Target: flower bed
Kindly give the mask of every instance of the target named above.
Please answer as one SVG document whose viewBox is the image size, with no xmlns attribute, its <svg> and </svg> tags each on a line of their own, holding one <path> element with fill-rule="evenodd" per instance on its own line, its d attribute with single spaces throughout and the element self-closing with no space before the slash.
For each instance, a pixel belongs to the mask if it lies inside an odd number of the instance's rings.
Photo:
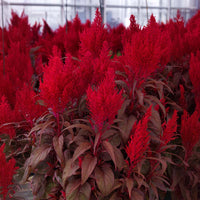
<svg viewBox="0 0 200 200">
<path fill-rule="evenodd" d="M 19 183 L 31 183 L 34 199 L 84 200 L 107 199 L 112 200 L 129 199 L 133 200 L 176 199 L 200 199 L 199 189 L 200 185 L 200 82 L 200 11 L 186 23 L 179 14 L 165 24 L 156 22 L 152 15 L 147 26 L 142 28 L 136 23 L 134 16 L 130 16 L 130 25 L 127 29 L 121 24 L 114 28 L 104 26 L 98 9 L 94 21 L 82 24 L 78 16 L 72 21 L 54 31 L 44 22 L 43 30 L 40 34 L 40 24 L 29 25 L 27 16 L 23 13 L 20 17 L 13 11 L 11 21 L 8 28 L 4 30 L 4 41 L 0 35 L 1 49 L 3 44 L 5 49 L 0 51 L 0 73 L 1 79 L 0 98 L 0 199 L 12 199 Z"/>
</svg>

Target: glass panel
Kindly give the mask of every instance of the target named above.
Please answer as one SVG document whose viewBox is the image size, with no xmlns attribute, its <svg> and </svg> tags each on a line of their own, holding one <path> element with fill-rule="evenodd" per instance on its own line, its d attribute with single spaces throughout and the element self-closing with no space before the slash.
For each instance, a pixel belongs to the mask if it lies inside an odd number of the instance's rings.
<svg viewBox="0 0 200 200">
<path fill-rule="evenodd" d="M 121 6 L 119 5 L 124 6 L 137 6 L 138 4 L 138 0 L 117 0 L 119 1 L 113 0 L 107 0 L 105 1 L 107 5 L 117 5 Z"/>
<path fill-rule="evenodd" d="M 130 22 L 130 15 L 132 14 L 136 16 L 137 18 L 137 9 L 125 8 L 107 8 L 106 11 L 106 19 L 108 24 L 112 27 L 116 26 L 121 23 L 122 23 L 127 27 L 129 26 Z"/>
<path fill-rule="evenodd" d="M 121 23 L 124 23 L 126 16 L 125 17 L 126 12 L 124 11 L 127 9 L 119 8 L 108 8 L 107 7 L 106 12 L 107 23 L 112 27 L 116 26 Z"/>
<path fill-rule="evenodd" d="M 168 17 L 168 13 L 166 9 L 161 9 L 163 10 L 160 10 L 159 16 L 160 14 L 159 21 L 164 23 L 168 20 L 167 15 Z"/>
<path fill-rule="evenodd" d="M 95 16 L 96 8 L 98 7 L 87 6 L 89 7 L 82 7 L 77 6 L 75 7 L 67 7 L 66 13 L 67 17 L 67 20 L 73 20 L 77 13 L 78 13 L 80 19 L 82 23 L 85 23 L 87 19 L 91 20 L 92 22 Z"/>
<path fill-rule="evenodd" d="M 27 15 L 28 13 L 30 23 L 32 24 L 36 21 L 42 23 L 42 19 L 45 19 L 50 25 L 54 29 L 65 22 L 65 16 L 68 20 L 72 20 L 78 12 L 80 18 L 83 23 L 88 19 L 93 20 L 95 16 L 95 12 L 97 7 L 99 7 L 99 0 L 35 0 L 4 0 L 5 3 L 4 8 L 4 17 L 5 25 L 7 24 L 10 18 L 11 14 L 11 9 L 14 9 L 19 15 L 24 10 Z M 181 11 L 183 17 L 187 20 L 196 13 L 196 10 L 191 10 L 188 8 L 197 8 L 196 0 L 104 0 L 107 6 L 106 9 L 106 21 L 114 26 L 122 22 L 125 26 L 129 26 L 129 19 L 131 14 L 134 14 L 138 23 L 142 26 L 146 25 L 147 21 L 147 11 L 149 18 L 152 12 L 155 16 L 157 21 L 165 22 L 168 18 L 168 9 L 170 1 L 171 1 L 170 19 L 176 16 L 177 11 L 178 7 Z M 44 4 L 54 4 L 58 5 L 67 4 L 68 6 L 63 8 L 60 6 L 25 6 L 9 5 L 9 3 L 19 3 Z M 124 8 L 124 6 L 134 6 L 137 8 Z M 139 12 L 139 6 L 141 6 L 140 13 Z M 158 9 L 161 5 L 162 9 Z M 120 6 L 118 7 L 111 7 L 113 6 Z M 153 7 L 159 7 L 157 9 Z"/>
<path fill-rule="evenodd" d="M 61 0 L 47 0 L 49 1 L 45 0 L 6 0 L 7 2 L 12 3 L 29 3 L 33 4 L 34 3 L 39 3 L 37 4 L 41 3 L 42 5 L 42 3 L 49 4 L 47 3 L 52 4 L 60 4 L 61 2 Z"/>
<path fill-rule="evenodd" d="M 171 6 L 174 7 L 181 7 L 179 8 L 184 7 L 196 7 L 197 5 L 196 6 L 196 1 L 194 0 L 171 0 Z"/>
<path fill-rule="evenodd" d="M 164 7 L 168 7 L 169 5 L 170 0 L 158 0 L 160 1 L 160 5 L 158 6 Z"/>
<path fill-rule="evenodd" d="M 59 7 L 54 7 L 48 6 L 50 7 L 44 6 L 10 6 L 10 10 L 11 9 L 19 14 L 21 14 L 23 11 L 23 9 L 26 15 L 27 13 L 29 18 L 29 22 L 32 26 L 36 21 L 39 23 L 43 24 L 43 19 L 46 20 L 49 25 L 53 30 L 57 28 L 58 28 L 61 23 L 61 8 Z"/>
<path fill-rule="evenodd" d="M 145 26 L 147 23 L 147 10 L 145 9 L 141 9 L 139 19 L 139 23 L 141 26 Z"/>
<path fill-rule="evenodd" d="M 159 5 L 159 0 L 140 0 L 140 5 L 143 6 L 151 6 L 158 7 Z"/>
</svg>

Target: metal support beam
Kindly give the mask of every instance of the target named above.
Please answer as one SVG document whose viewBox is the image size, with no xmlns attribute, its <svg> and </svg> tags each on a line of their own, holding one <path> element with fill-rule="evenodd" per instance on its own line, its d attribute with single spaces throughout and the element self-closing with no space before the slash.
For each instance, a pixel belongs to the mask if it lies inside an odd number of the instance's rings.
<svg viewBox="0 0 200 200">
<path fill-rule="evenodd" d="M 160 8 L 159 10 L 159 22 L 161 22 L 162 17 L 162 13 Z M 162 0 L 160 0 L 159 3 L 159 7 L 162 7 Z"/>
<path fill-rule="evenodd" d="M 169 20 L 171 16 L 171 8 L 172 10 L 171 5 L 171 0 L 168 0 L 168 18 L 167 16 L 168 20 Z"/>
<path fill-rule="evenodd" d="M 64 25 L 65 21 L 64 10 L 64 0 L 61 0 L 61 6 L 62 4 L 61 9 L 61 25 Z"/>
<path fill-rule="evenodd" d="M 137 6 L 138 12 L 138 22 L 140 25 L 141 15 L 141 7 L 140 0 L 138 0 L 138 8 Z"/>
</svg>

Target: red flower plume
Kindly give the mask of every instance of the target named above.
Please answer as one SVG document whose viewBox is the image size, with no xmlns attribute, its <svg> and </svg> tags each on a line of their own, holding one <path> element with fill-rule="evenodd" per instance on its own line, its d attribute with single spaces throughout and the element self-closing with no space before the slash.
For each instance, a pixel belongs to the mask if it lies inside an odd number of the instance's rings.
<svg viewBox="0 0 200 200">
<path fill-rule="evenodd" d="M 12 139 L 15 135 L 15 131 L 13 127 L 11 126 L 13 125 L 8 125 L 4 126 L 5 123 L 9 123 L 14 121 L 15 119 L 15 117 L 13 111 L 11 109 L 10 105 L 8 103 L 6 98 L 4 97 L 6 96 L 2 96 L 1 98 L 0 105 L 0 134 L 8 134 Z"/>
<path fill-rule="evenodd" d="M 136 126 L 134 125 L 133 129 L 135 130 L 133 134 L 131 136 L 127 146 L 126 145 L 126 149 L 125 149 L 129 159 L 130 159 L 130 170 L 132 170 L 143 157 L 143 155 L 147 149 L 149 145 L 150 135 L 149 137 L 149 132 L 147 131 L 149 118 L 151 115 L 151 106 L 147 111 L 143 119 L 139 121 L 139 122 Z"/>
<path fill-rule="evenodd" d="M 6 158 L 4 152 L 3 153 L 5 145 L 4 143 L 0 148 L 0 163 L 1 161 L 0 170 L 0 194 L 4 195 L 3 196 L 3 199 L 5 200 L 9 189 L 8 187 L 13 184 L 12 182 L 13 174 L 14 176 L 16 169 L 19 167 L 15 167 L 15 164 L 16 162 L 14 158 L 10 159 L 7 163 L 6 160 Z"/>
<path fill-rule="evenodd" d="M 81 43 L 80 45 L 81 49 L 81 53 L 83 54 L 88 51 L 90 51 L 94 57 L 98 57 L 102 48 L 103 44 L 104 41 L 107 40 L 107 32 L 102 23 L 102 20 L 101 15 L 98 9 L 96 11 L 95 18 L 93 22 L 90 27 L 84 30 L 83 33 L 80 34 L 80 39 Z"/>
<path fill-rule="evenodd" d="M 107 124 L 111 125 L 113 122 L 118 111 L 121 107 L 123 102 L 122 97 L 122 92 L 117 92 L 119 91 L 115 88 L 114 75 L 115 77 L 114 72 L 113 70 L 109 70 L 106 75 L 105 79 L 101 82 L 98 88 L 94 90 L 90 87 L 88 88 L 87 93 L 87 99 L 91 117 L 94 124 L 100 132 L 102 130 L 105 124 Z"/>
<path fill-rule="evenodd" d="M 160 146 L 161 148 L 163 145 L 167 145 L 171 140 L 175 139 L 176 135 L 175 137 L 175 134 L 177 130 L 177 111 L 175 110 L 173 114 L 171 120 L 170 118 L 166 124 L 166 122 L 163 124 L 162 125 L 164 129 L 163 133 L 160 137 L 160 138 L 162 142 Z"/>
<path fill-rule="evenodd" d="M 191 56 L 190 65 L 189 73 L 191 82 L 192 82 L 193 86 L 193 91 L 195 95 L 196 108 L 197 106 L 196 110 L 198 110 L 199 113 L 200 111 L 200 84 L 199 79 L 200 81 L 200 73 L 198 73 L 200 70 L 200 51 L 197 51 L 197 55 L 195 57 L 193 53 Z"/>
<path fill-rule="evenodd" d="M 188 112 L 184 110 L 184 113 L 181 120 L 181 135 L 183 146 L 185 147 L 186 153 L 185 157 L 187 161 L 188 157 L 192 154 L 193 147 L 199 142 L 200 138 L 200 123 L 198 115 L 198 113 L 196 110 L 190 117 L 188 113 L 186 113 Z"/>
</svg>

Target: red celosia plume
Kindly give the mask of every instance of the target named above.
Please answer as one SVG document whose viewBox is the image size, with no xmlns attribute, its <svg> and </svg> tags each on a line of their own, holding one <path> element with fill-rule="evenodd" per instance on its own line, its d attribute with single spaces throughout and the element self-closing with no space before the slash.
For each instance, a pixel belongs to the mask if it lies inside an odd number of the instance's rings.
<svg viewBox="0 0 200 200">
<path fill-rule="evenodd" d="M 14 166 L 16 162 L 14 158 L 11 158 L 7 163 L 6 158 L 4 152 L 5 144 L 3 144 L 0 148 L 0 160 L 1 164 L 0 167 L 0 194 L 4 195 L 3 196 L 3 200 L 5 200 L 7 195 L 9 191 L 9 186 L 13 184 L 12 181 L 13 176 L 16 172 L 16 171 L 18 168 Z"/>
<path fill-rule="evenodd" d="M 200 51 L 197 51 L 196 57 L 193 53 L 191 56 L 190 65 L 189 73 L 191 82 L 192 82 L 193 86 L 193 91 L 195 96 L 196 108 L 198 111 L 199 113 L 200 111 L 200 81 L 199 83 L 200 77 L 200 72 L 199 74 L 200 68 Z"/>
<path fill-rule="evenodd" d="M 83 54 L 88 51 L 90 51 L 94 57 L 98 57 L 102 48 L 103 44 L 104 41 L 107 40 L 107 31 L 102 23 L 102 20 L 101 15 L 98 9 L 96 11 L 95 18 L 93 22 L 90 27 L 84 30 L 83 33 L 80 34 L 80 39 L 81 43 L 80 46 L 80 50 L 81 54 Z"/>
<path fill-rule="evenodd" d="M 175 134 L 177 130 L 177 111 L 175 110 L 173 114 L 171 120 L 170 118 L 166 124 L 166 121 L 163 125 L 162 123 L 163 130 L 164 128 L 162 135 L 160 137 L 162 143 L 160 144 L 160 148 L 161 147 L 168 144 L 170 141 L 174 140 L 176 136 Z"/>
<path fill-rule="evenodd" d="M 143 157 L 143 155 L 148 148 L 150 139 L 149 132 L 147 131 L 149 118 L 151 115 L 151 106 L 147 111 L 143 119 L 138 122 L 138 124 L 133 128 L 135 129 L 131 136 L 127 146 L 126 147 L 126 152 L 130 161 L 130 167 L 129 171 L 130 171 L 135 168 L 137 164 Z"/>
<path fill-rule="evenodd" d="M 155 20 L 156 19 L 152 16 L 147 27 L 140 31 L 133 34 L 132 35 L 131 40 L 126 42 L 124 48 L 124 54 L 123 61 L 125 65 L 125 70 L 129 78 L 129 81 L 132 85 L 133 79 L 140 80 L 145 79 L 161 65 L 166 65 L 169 60 L 169 49 L 168 44 L 169 46 L 168 38 L 165 32 L 161 31 L 161 28 L 156 24 Z"/>
<path fill-rule="evenodd" d="M 196 110 L 191 116 L 187 113 L 188 112 L 184 110 L 184 112 L 181 121 L 181 131 L 180 129 L 181 134 L 182 142 L 184 146 L 186 151 L 185 157 L 186 161 L 192 153 L 193 149 L 194 146 L 199 142 L 200 138 L 200 127 L 199 114 Z"/>
<path fill-rule="evenodd" d="M 40 99 L 32 89 L 31 87 L 25 84 L 24 85 L 22 89 L 17 91 L 16 94 L 16 101 L 15 110 L 17 118 L 17 119 L 15 120 L 20 121 L 26 120 L 28 124 L 29 124 L 31 128 L 35 119 L 36 119 L 44 113 L 46 109 L 45 108 L 44 106 L 39 105 L 39 103 L 37 101 Z"/>
<path fill-rule="evenodd" d="M 92 122 L 96 128 L 100 131 L 101 131 L 106 124 L 111 125 L 116 116 L 118 111 L 121 107 L 123 102 L 122 97 L 122 91 L 120 92 L 115 88 L 114 75 L 115 77 L 114 72 L 113 70 L 109 70 L 106 75 L 104 79 L 100 84 L 97 89 L 92 89 L 92 87 L 89 87 L 87 91 L 87 100 L 90 113 L 92 120 Z"/>
<path fill-rule="evenodd" d="M 73 85 L 72 69 L 68 68 L 68 70 L 65 64 L 62 62 L 60 52 L 56 49 L 58 48 L 54 47 L 53 52 L 53 56 L 50 57 L 48 66 L 44 67 L 43 71 L 44 73 L 43 78 L 40 84 L 41 93 L 40 94 L 41 97 L 44 101 L 48 108 L 52 108 L 55 114 L 56 113 L 62 111 L 63 111 L 67 103 L 69 102 L 71 93 L 70 90 L 72 89 Z"/>
<path fill-rule="evenodd" d="M 5 96 L 3 96 L 1 97 L 0 106 L 0 134 L 6 134 L 10 136 L 10 138 L 13 138 L 15 135 L 15 131 L 13 127 L 11 126 L 13 125 L 5 125 L 3 124 L 14 122 L 15 118 L 14 112 L 12 111 L 10 106 Z"/>
</svg>

